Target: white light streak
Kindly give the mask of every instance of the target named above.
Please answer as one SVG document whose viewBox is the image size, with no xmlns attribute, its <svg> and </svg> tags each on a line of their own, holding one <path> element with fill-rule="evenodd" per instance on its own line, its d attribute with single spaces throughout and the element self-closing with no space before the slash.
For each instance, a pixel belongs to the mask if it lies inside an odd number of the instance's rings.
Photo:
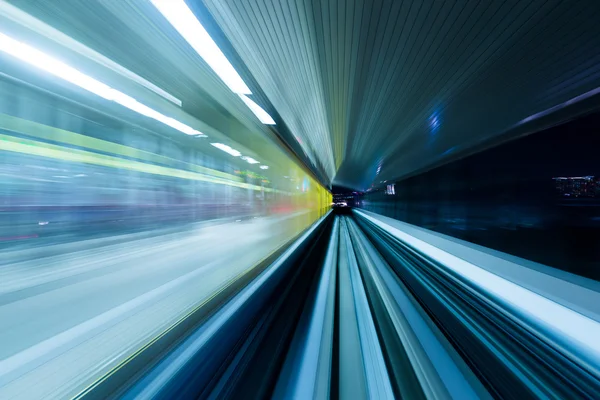
<svg viewBox="0 0 600 400">
<path fill-rule="evenodd" d="M 269 167 L 265 165 L 261 165 L 260 168 L 261 169 L 265 170 L 269 169 Z"/>
<path fill-rule="evenodd" d="M 255 115 L 263 124 L 270 125 L 274 125 L 276 124 L 272 117 L 262 108 L 252 100 L 243 94 L 239 94 L 239 96 Z"/>
<path fill-rule="evenodd" d="M 260 162 L 252 158 L 247 156 L 244 156 L 240 158 L 251 164 L 256 164 L 260 163 Z"/>
<path fill-rule="evenodd" d="M 235 157 L 237 157 L 241 156 L 241 153 L 227 145 L 219 143 L 211 143 L 211 145 Z"/>
<path fill-rule="evenodd" d="M 203 135 L 202 133 L 170 117 L 168 117 L 149 107 L 139 102 L 135 99 L 97 80 L 37 49 L 14 39 L 4 34 L 0 33 L 0 50 L 5 52 L 27 63 L 43 70 L 51 74 L 99 96 L 107 100 L 113 101 L 131 110 L 160 122 L 188 135 Z"/>
<path fill-rule="evenodd" d="M 74 51 L 83 56 L 88 58 L 101 65 L 114 71 L 122 76 L 135 82 L 154 92 L 164 98 L 181 107 L 182 101 L 150 82 L 113 61 L 99 53 L 89 48 L 77 41 L 12 5 L 0 0 L 0 14 L 5 17 L 57 43 Z"/>
<path fill-rule="evenodd" d="M 536 324 L 546 333 L 553 333 L 553 340 L 559 339 L 570 351 L 574 349 L 597 368 L 600 364 L 600 323 L 590 318 L 526 288 L 492 273 L 480 267 L 400 230 L 362 212 L 357 211 L 360 216 L 380 227 L 406 244 L 427 256 L 477 286 L 487 294 L 499 300 L 528 319 L 532 323 Z"/>
<path fill-rule="evenodd" d="M 183 0 L 151 0 L 152 3 L 158 10 L 204 60 L 232 91 L 239 94 L 251 94 L 251 92 L 237 72 L 205 29 L 197 19 Z"/>
</svg>

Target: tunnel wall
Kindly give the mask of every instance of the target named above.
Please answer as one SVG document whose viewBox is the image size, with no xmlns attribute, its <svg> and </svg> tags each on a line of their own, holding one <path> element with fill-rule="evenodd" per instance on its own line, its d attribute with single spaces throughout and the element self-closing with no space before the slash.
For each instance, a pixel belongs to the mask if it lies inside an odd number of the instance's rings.
<svg viewBox="0 0 600 400">
<path fill-rule="evenodd" d="M 74 240 L 95 236 L 161 228 L 221 219 L 241 219 L 298 214 L 295 218 L 287 219 L 285 233 L 291 237 L 303 230 L 327 211 L 331 202 L 330 193 L 291 160 L 268 174 L 284 175 L 288 178 L 273 182 L 256 165 L 243 168 L 231 161 L 232 157 L 224 153 L 222 157 L 206 154 L 198 148 L 189 147 L 151 131 L 61 98 L 9 80 L 0 80 L 0 247 L 10 247 L 14 244 L 32 243 L 59 237 Z"/>
<path fill-rule="evenodd" d="M 576 121 L 528 136 L 451 163 L 417 176 L 395 183 L 394 195 L 385 190 L 373 190 L 360 197 L 357 206 L 374 212 L 514 255 L 596 279 L 600 279 L 600 251 L 596 245 L 600 239 L 600 174 L 597 156 L 600 140 L 596 134 L 600 121 L 599 114 L 592 114 Z M 585 190 L 561 189 L 556 178 L 586 177 L 591 176 Z M 579 185 L 578 180 L 571 179 L 572 185 Z"/>
</svg>

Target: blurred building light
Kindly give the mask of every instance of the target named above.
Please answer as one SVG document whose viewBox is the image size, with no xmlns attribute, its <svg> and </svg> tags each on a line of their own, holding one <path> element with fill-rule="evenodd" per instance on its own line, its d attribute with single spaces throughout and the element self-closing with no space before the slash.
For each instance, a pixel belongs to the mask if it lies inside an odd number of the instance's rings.
<svg viewBox="0 0 600 400">
<path fill-rule="evenodd" d="M 233 156 L 237 157 L 241 156 L 241 153 L 238 151 L 224 144 L 218 143 L 211 143 L 211 145 Z"/>
<path fill-rule="evenodd" d="M 198 20 L 183 0 L 150 0 L 158 10 L 204 60 L 232 91 L 239 94 L 251 94 L 251 92 L 240 76 L 205 29 Z"/>
<path fill-rule="evenodd" d="M 239 93 L 239 96 L 255 115 L 263 124 L 270 125 L 274 125 L 276 124 L 272 117 L 262 108 L 256 103 L 245 95 Z"/>
<path fill-rule="evenodd" d="M 265 165 L 261 165 L 260 168 L 261 169 L 265 170 L 269 169 L 269 167 Z"/>
<path fill-rule="evenodd" d="M 188 135 L 199 136 L 204 136 L 202 133 L 170 117 L 164 115 L 139 102 L 133 98 L 91 77 L 68 65 L 24 43 L 18 41 L 4 34 L 0 33 L 0 50 L 5 52 L 23 61 L 99 96 L 107 100 L 113 101 L 131 110 L 150 118 L 154 119 Z"/>
</svg>

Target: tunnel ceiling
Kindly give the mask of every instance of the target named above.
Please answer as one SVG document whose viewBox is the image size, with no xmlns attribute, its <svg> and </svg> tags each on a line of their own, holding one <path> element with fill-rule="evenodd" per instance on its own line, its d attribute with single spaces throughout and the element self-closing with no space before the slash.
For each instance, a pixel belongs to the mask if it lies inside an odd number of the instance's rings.
<svg viewBox="0 0 600 400">
<path fill-rule="evenodd" d="M 336 184 L 361 189 L 406 176 L 452 159 L 483 143 L 511 138 L 522 124 L 535 122 L 536 117 L 564 109 L 561 105 L 578 96 L 589 97 L 600 84 L 600 1 L 556 1 L 538 0 L 466 1 L 288 0 L 204 0 L 205 4 L 254 78 L 311 161 L 322 166 L 327 178 Z M 564 118 L 577 112 L 577 108 L 570 107 Z"/>
</svg>

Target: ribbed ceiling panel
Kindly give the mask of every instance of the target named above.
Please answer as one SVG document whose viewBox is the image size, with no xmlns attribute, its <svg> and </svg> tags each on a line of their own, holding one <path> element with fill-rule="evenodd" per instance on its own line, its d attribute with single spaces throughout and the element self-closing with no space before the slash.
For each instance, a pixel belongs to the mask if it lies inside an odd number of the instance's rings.
<svg viewBox="0 0 600 400">
<path fill-rule="evenodd" d="M 363 189 L 384 180 L 398 178 L 454 158 L 485 142 L 507 139 L 522 121 L 600 86 L 600 1 L 518 0 L 488 1 L 292 0 L 205 0 L 206 5 L 273 105 L 312 161 L 318 160 L 334 183 Z"/>
</svg>

